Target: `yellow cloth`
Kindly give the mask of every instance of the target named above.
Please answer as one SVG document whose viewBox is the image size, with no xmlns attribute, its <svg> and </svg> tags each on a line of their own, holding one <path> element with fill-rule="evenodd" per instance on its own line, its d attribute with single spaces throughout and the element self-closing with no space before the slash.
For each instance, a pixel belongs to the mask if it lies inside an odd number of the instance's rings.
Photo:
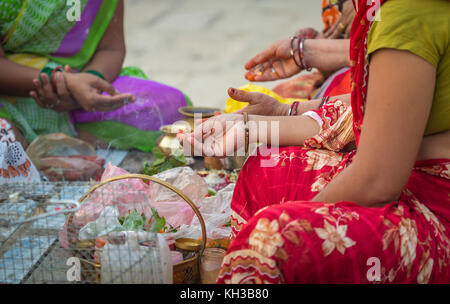
<svg viewBox="0 0 450 304">
<path fill-rule="evenodd" d="M 244 91 L 251 92 L 258 92 L 263 93 L 272 97 L 276 99 L 281 103 L 287 104 L 291 104 L 295 101 L 306 101 L 306 99 L 302 100 L 301 99 L 285 98 L 282 97 L 276 93 L 264 87 L 252 84 L 248 84 L 246 85 L 239 88 L 239 89 Z M 226 102 L 226 107 L 224 111 L 226 113 L 231 113 L 239 110 L 243 108 L 249 104 L 245 102 L 240 102 L 235 100 L 231 98 L 228 98 Z"/>
<path fill-rule="evenodd" d="M 440 0 L 388 0 L 379 10 L 381 21 L 373 21 L 368 38 L 368 56 L 379 49 L 390 48 L 409 51 L 421 57 L 437 68 L 435 92 L 431 111 L 425 133 L 427 135 L 450 130 L 450 1 Z"/>
</svg>

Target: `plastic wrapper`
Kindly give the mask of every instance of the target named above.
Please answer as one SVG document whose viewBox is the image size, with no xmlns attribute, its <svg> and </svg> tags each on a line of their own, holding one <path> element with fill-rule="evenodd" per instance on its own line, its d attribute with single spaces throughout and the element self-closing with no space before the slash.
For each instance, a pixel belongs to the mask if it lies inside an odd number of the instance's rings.
<svg viewBox="0 0 450 304">
<path fill-rule="evenodd" d="M 99 217 L 104 209 L 109 206 L 117 208 L 119 217 L 123 217 L 135 209 L 139 214 L 144 213 L 148 219 L 152 216 L 151 208 L 155 208 L 160 216 L 164 217 L 167 223 L 175 227 L 177 227 L 190 224 L 194 216 L 194 212 L 186 202 L 182 201 L 178 195 L 172 196 L 165 195 L 165 199 L 173 199 L 173 201 L 155 201 L 150 198 L 149 192 L 156 184 L 152 182 L 149 186 L 139 179 L 134 178 L 128 179 L 120 180 L 105 184 L 94 192 L 81 206 L 79 210 L 73 215 L 72 224 L 70 228 L 72 237 L 71 241 L 76 243 L 79 239 L 78 233 L 82 227 L 91 222 L 95 222 Z M 128 174 L 128 172 L 109 163 L 106 168 L 100 180 L 103 181 L 113 177 Z M 69 245 L 67 230 L 68 220 L 59 235 L 59 239 L 62 246 L 67 248 Z M 159 192 L 154 190 L 153 194 L 157 199 L 159 196 Z M 89 235 L 93 237 L 97 237 L 101 235 L 97 233 Z M 180 178 L 177 180 L 184 182 L 186 179 Z M 157 189 L 161 190 L 159 184 Z M 191 188 L 188 184 L 186 188 Z"/>
<path fill-rule="evenodd" d="M 96 155 L 95 149 L 89 144 L 81 140 L 70 137 L 62 133 L 55 133 L 37 137 L 30 145 L 27 150 L 27 153 L 39 171 L 51 181 L 58 181 L 62 180 L 69 181 L 87 181 L 91 179 L 98 179 L 103 172 L 104 160 Z"/>
<path fill-rule="evenodd" d="M 84 227 L 80 229 L 79 236 L 79 240 L 90 240 L 95 239 L 100 236 L 105 236 L 112 232 L 117 231 L 122 231 L 123 229 L 118 220 L 119 216 L 119 212 L 116 206 L 106 206 L 103 210 L 98 218 L 94 221 L 87 223 Z"/>
<path fill-rule="evenodd" d="M 199 205 L 199 210 L 204 220 L 208 239 L 221 239 L 230 237 L 231 227 L 224 227 L 229 222 L 231 214 L 231 210 L 230 206 L 235 184 L 231 184 L 218 192 L 215 196 L 204 198 Z M 188 238 L 192 238 L 197 239 L 201 237 L 201 228 L 199 220 L 195 216 L 190 225 L 182 225 L 176 233 L 166 234 L 165 237 L 169 239 Z"/>
<path fill-rule="evenodd" d="M 173 272 L 172 255 L 165 240 L 161 235 L 152 233 L 128 231 L 129 232 L 117 232 L 111 233 L 106 244 L 103 249 L 101 260 L 101 277 L 102 283 L 111 284 L 171 284 L 173 281 Z M 148 246 L 139 245 L 145 242 L 149 244 Z"/>
<path fill-rule="evenodd" d="M 167 182 L 180 190 L 197 205 L 198 205 L 208 192 L 208 186 L 204 179 L 199 176 L 189 167 L 177 167 L 154 175 L 154 177 Z M 157 184 L 153 183 L 150 192 L 150 198 L 155 201 L 180 201 L 180 196 L 171 190 Z"/>
</svg>

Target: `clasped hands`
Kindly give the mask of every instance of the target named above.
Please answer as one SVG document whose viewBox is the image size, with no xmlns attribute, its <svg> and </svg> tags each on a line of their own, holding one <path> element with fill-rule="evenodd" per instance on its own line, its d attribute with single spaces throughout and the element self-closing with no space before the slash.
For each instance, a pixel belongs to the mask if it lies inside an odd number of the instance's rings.
<svg viewBox="0 0 450 304">
<path fill-rule="evenodd" d="M 39 106 L 59 112 L 63 112 L 81 108 L 91 112 L 97 111 L 106 112 L 115 110 L 131 102 L 135 102 L 135 97 L 131 94 L 126 93 L 122 94 L 114 89 L 112 85 L 106 81 L 92 74 L 80 72 L 76 74 L 69 66 L 65 66 L 63 72 L 56 72 L 54 81 L 55 89 L 46 73 L 40 74 L 42 81 L 37 78 L 32 81 L 36 89 L 30 92 L 30 96 L 34 99 Z M 103 91 L 110 95 L 102 95 Z"/>
</svg>

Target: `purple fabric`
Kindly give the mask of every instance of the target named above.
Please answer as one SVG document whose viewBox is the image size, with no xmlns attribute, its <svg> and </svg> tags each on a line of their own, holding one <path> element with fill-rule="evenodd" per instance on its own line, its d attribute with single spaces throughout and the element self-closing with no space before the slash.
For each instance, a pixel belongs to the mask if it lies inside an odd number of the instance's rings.
<svg viewBox="0 0 450 304">
<path fill-rule="evenodd" d="M 65 36 L 60 45 L 58 50 L 51 56 L 62 57 L 69 57 L 74 55 L 78 53 L 82 48 L 86 39 L 87 39 L 91 27 L 102 4 L 102 0 L 88 0 L 80 18 L 80 19 Z"/>
<path fill-rule="evenodd" d="M 111 120 L 133 126 L 139 129 L 149 131 L 159 130 L 162 125 L 171 124 L 179 120 L 183 119 L 183 115 L 178 112 L 178 108 L 186 106 L 186 98 L 182 92 L 174 88 L 152 81 L 126 76 L 119 76 L 112 84 L 120 93 L 131 93 L 136 97 L 136 101 L 111 112 L 88 112 L 81 110 L 77 110 L 72 112 L 73 117 L 77 123 L 85 123 L 97 121 Z"/>
</svg>

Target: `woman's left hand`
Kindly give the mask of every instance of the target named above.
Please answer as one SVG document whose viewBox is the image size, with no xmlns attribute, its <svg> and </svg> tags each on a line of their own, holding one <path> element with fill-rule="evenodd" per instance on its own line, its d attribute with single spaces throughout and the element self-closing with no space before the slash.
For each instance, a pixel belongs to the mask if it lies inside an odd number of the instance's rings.
<svg viewBox="0 0 450 304">
<path fill-rule="evenodd" d="M 352 24 L 354 18 L 356 13 L 351 0 L 346 0 L 343 4 L 341 16 L 339 18 L 324 34 L 324 37 L 330 39 L 336 39 L 341 38 L 341 35 L 344 35 L 343 38 L 349 38 Z"/>
<path fill-rule="evenodd" d="M 79 105 L 73 97 L 67 88 L 65 81 L 64 76 L 62 72 L 55 72 L 55 83 L 56 91 L 54 90 L 50 80 L 47 74 L 41 74 L 42 83 L 39 79 L 34 79 L 33 82 L 37 90 L 30 92 L 30 96 L 35 100 L 38 105 L 42 107 L 47 109 L 51 109 L 57 112 L 64 112 L 72 110 L 79 108 Z M 72 71 L 68 65 L 63 69 L 68 73 Z"/>
</svg>

